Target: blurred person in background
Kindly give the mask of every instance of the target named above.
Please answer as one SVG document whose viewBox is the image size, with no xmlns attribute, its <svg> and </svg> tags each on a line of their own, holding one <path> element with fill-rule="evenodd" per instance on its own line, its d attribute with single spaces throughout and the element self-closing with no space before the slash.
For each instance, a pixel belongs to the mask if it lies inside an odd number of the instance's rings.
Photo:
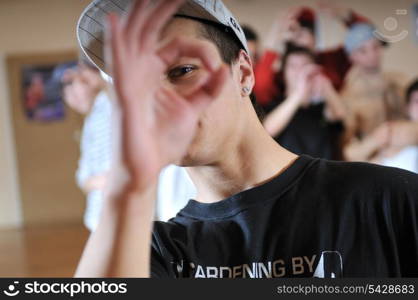
<svg viewBox="0 0 418 300">
<path fill-rule="evenodd" d="M 416 139 L 414 129 L 415 123 L 405 120 L 405 106 L 403 94 L 406 84 L 405 76 L 399 73 L 384 71 L 382 67 L 383 61 L 383 42 L 375 37 L 375 27 L 366 23 L 358 23 L 348 32 L 345 42 L 345 49 L 353 65 L 346 77 L 341 95 L 348 110 L 344 154 L 347 160 L 354 161 L 370 161 L 374 147 L 366 137 L 370 135 L 380 135 L 378 127 L 388 121 L 393 122 L 391 127 L 394 132 L 393 136 L 399 146 L 404 146 L 412 143 Z"/>
<path fill-rule="evenodd" d="M 103 189 L 106 185 L 111 158 L 111 118 L 112 106 L 105 89 L 106 83 L 102 77 L 99 70 L 92 66 L 84 64 L 75 69 L 69 70 L 64 77 L 64 98 L 66 103 L 77 112 L 85 116 L 80 145 L 80 156 L 76 178 L 78 186 L 83 190 L 87 197 L 87 202 L 84 217 L 84 223 L 89 230 L 94 230 L 97 224 L 102 204 L 103 194 Z"/>
<path fill-rule="evenodd" d="M 418 173 L 418 142 L 411 140 L 409 145 L 401 145 L 391 142 L 396 139 L 396 122 L 386 122 L 378 127 L 370 134 L 364 138 L 364 147 L 367 150 L 365 160 L 369 158 L 369 162 L 371 162 L 387 166 L 401 168 L 413 172 Z M 415 80 L 408 88 L 406 94 L 406 103 L 405 107 L 406 113 L 406 122 L 418 122 L 418 80 Z M 416 134 L 416 138 L 418 139 L 418 134 Z"/>
<path fill-rule="evenodd" d="M 268 105 L 272 108 L 266 107 L 266 111 L 271 111 L 264 120 L 264 126 L 269 133 L 280 145 L 297 154 L 304 154 L 329 159 L 342 159 L 340 143 L 343 130 L 343 120 L 345 116 L 345 108 L 342 103 L 337 92 L 330 81 L 321 71 L 321 67 L 316 64 L 316 58 L 313 52 L 307 48 L 293 46 L 288 49 L 283 58 L 283 71 L 284 85 L 280 87 L 281 93 Z"/>
<path fill-rule="evenodd" d="M 265 42 L 265 50 L 255 69 L 256 83 L 254 90 L 258 102 L 263 106 L 267 106 L 280 92 L 276 81 L 284 81 L 284 78 L 278 78 L 282 53 L 286 50 L 286 45 L 291 44 L 309 49 L 315 53 L 317 57 L 317 63 L 322 66 L 323 72 L 331 81 L 334 87 L 338 92 L 341 88 L 346 74 L 350 68 L 351 64 L 345 51 L 342 45 L 335 48 L 322 51 L 316 51 L 316 17 L 315 12 L 310 8 L 304 7 L 289 9 L 286 13 L 281 13 L 274 22 Z M 355 24 L 361 22 L 369 22 L 366 18 L 358 14 L 346 7 L 332 3 L 319 3 L 319 10 L 324 13 L 330 15 L 343 23 L 349 28 Z"/>
</svg>

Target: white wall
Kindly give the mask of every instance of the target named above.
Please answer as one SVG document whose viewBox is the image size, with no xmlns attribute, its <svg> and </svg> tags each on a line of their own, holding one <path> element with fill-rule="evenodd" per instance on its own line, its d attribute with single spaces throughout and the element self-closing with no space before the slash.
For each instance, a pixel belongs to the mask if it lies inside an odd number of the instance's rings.
<svg viewBox="0 0 418 300">
<path fill-rule="evenodd" d="M 20 226 L 22 221 L 21 216 L 19 197 L 18 180 L 16 162 L 11 124 L 12 124 L 8 98 L 8 92 L 6 80 L 4 61 L 3 57 L 0 54 L 0 227 L 13 227 Z"/>
</svg>

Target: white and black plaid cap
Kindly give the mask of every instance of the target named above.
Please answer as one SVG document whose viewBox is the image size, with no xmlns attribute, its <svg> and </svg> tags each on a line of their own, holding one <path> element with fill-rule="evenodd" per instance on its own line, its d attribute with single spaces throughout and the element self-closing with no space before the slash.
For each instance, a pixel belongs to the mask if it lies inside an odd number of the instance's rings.
<svg viewBox="0 0 418 300">
<path fill-rule="evenodd" d="M 101 70 L 105 72 L 105 68 L 103 48 L 104 44 L 104 33 L 107 15 L 111 13 L 116 13 L 119 15 L 126 15 L 134 0 L 95 0 L 86 7 L 79 20 L 77 28 L 77 38 L 83 55 Z M 180 15 L 206 20 L 221 24 L 231 29 L 241 43 L 246 52 L 249 53 L 247 42 L 243 30 L 235 18 L 221 0 L 188 0 L 180 9 L 176 14 Z"/>
</svg>

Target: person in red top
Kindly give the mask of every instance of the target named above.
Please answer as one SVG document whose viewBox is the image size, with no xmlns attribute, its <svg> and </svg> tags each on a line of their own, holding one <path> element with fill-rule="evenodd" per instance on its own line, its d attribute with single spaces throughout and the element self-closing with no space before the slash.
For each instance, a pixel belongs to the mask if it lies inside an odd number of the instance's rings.
<svg viewBox="0 0 418 300">
<path fill-rule="evenodd" d="M 315 14 L 312 9 L 305 7 L 289 10 L 285 15 L 280 17 L 276 20 L 266 41 L 266 50 L 256 65 L 255 70 L 256 83 L 254 89 L 257 100 L 262 106 L 269 104 L 280 92 L 277 83 L 278 68 L 275 68 L 275 64 L 281 60 L 281 53 L 283 53 L 285 45 L 289 43 L 298 46 L 304 47 L 316 52 L 317 60 L 318 64 L 323 67 L 323 73 L 330 79 L 334 86 L 338 91 L 342 88 L 343 80 L 351 65 L 347 55 L 342 46 L 329 50 L 319 52 L 315 51 L 316 40 L 315 35 Z M 327 4 L 320 7 L 322 11 L 327 12 L 342 21 L 348 27 L 360 22 L 369 22 L 366 18 L 357 14 L 350 9 Z"/>
</svg>

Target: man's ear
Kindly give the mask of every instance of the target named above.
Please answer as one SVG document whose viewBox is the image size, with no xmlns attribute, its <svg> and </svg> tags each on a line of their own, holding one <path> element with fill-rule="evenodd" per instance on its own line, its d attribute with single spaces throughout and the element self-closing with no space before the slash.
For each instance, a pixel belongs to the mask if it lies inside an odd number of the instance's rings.
<svg viewBox="0 0 418 300">
<path fill-rule="evenodd" d="M 253 89 L 255 82 L 255 78 L 254 74 L 253 67 L 250 56 L 243 50 L 241 48 L 239 55 L 239 59 L 238 61 L 240 72 L 240 73 L 241 95 L 244 97 L 248 97 L 251 93 Z"/>
</svg>

